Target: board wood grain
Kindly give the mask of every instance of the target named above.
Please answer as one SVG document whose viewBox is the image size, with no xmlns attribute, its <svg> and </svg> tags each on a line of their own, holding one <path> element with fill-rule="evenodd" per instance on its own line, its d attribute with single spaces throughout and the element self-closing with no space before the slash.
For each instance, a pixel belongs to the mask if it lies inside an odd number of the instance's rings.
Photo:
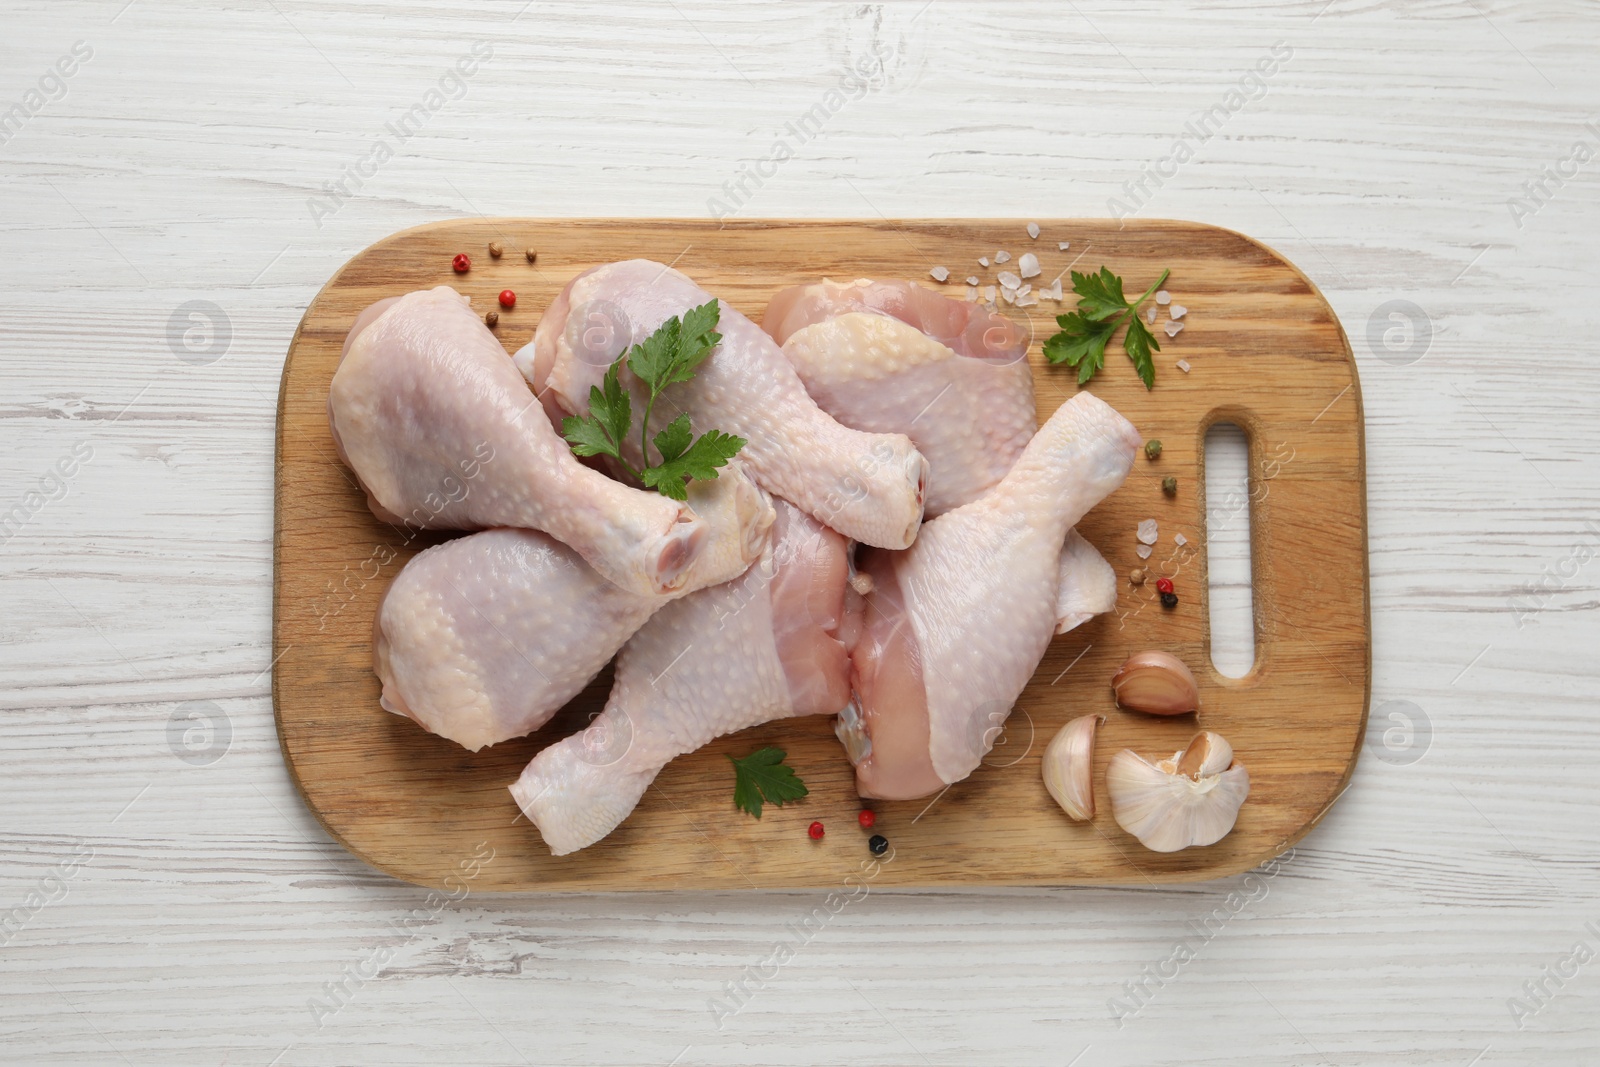
<svg viewBox="0 0 1600 1067">
<path fill-rule="evenodd" d="M 292 777 L 310 809 L 333 836 L 372 866 L 417 884 L 441 886 L 487 844 L 495 856 L 472 881 L 479 891 L 840 886 L 869 860 L 848 764 L 824 716 L 769 724 L 718 741 L 669 765 L 630 818 L 603 842 L 570 856 L 553 858 L 505 790 L 537 749 L 580 727 L 605 701 L 607 671 L 537 734 L 474 754 L 381 710 L 370 658 L 372 619 L 384 588 L 411 555 L 446 535 L 416 535 L 376 521 L 334 450 L 326 418 L 327 388 L 354 315 L 377 298 L 450 283 L 487 311 L 505 287 L 519 296 L 496 330 L 509 352 L 529 341 L 541 311 L 572 275 L 599 262 L 640 256 L 671 264 L 753 319 L 778 288 L 824 277 L 924 277 L 935 264 L 993 281 L 976 260 L 1001 248 L 1039 255 L 1045 284 L 1063 270 L 1109 267 L 1139 291 L 1168 267 L 1173 298 L 1189 308 L 1185 329 L 1157 355 L 1157 388 L 1147 393 L 1115 345 L 1091 389 L 1165 446 L 1157 462 L 1139 458 L 1127 484 L 1079 524 L 1123 576 L 1140 563 L 1175 578 L 1181 603 L 1161 609 L 1152 585 L 1122 584 L 1118 609 L 1054 640 L 983 768 L 934 799 L 872 805 L 894 851 L 872 876 L 883 885 L 1148 884 L 1213 878 L 1247 869 L 1287 848 L 1323 816 L 1348 782 L 1364 732 L 1371 684 L 1363 426 L 1359 382 L 1345 334 L 1325 300 L 1300 271 L 1267 247 L 1231 231 L 1188 222 L 1047 220 L 1033 242 L 1019 220 L 569 220 L 484 219 L 441 222 L 400 232 L 365 250 L 340 269 L 310 304 L 291 344 L 280 388 L 277 440 L 273 690 L 279 741 Z M 1106 762 L 1122 747 L 1159 755 L 1179 749 L 1198 726 L 1193 715 L 1165 721 L 1116 710 L 1107 681 L 1123 658 L 1142 647 L 1173 650 L 1194 668 L 1203 696 L 1198 725 L 1225 734 L 1251 772 L 1252 792 L 1233 833 L 1215 846 L 1168 855 L 1151 854 L 1114 824 L 1102 786 Z M 1227 679 L 1210 667 L 1204 521 L 1249 507 L 1257 660 L 1245 678 Z M 1046 741 L 1070 717 L 1105 713 L 1094 762 L 1099 811 L 1092 824 L 1069 823 L 1042 787 L 1038 763 Z M 810 786 L 810 797 L 752 820 L 732 808 L 730 755 L 779 744 Z M 1249 500 L 1206 501 L 1203 439 L 1219 420 L 1240 424 L 1250 440 Z M 1078 388 L 1066 369 L 1048 367 L 1038 352 L 1058 305 L 1006 310 L 1031 326 L 1039 416 L 1045 418 Z M 1137 522 L 1157 518 L 1162 536 L 1147 564 L 1135 555 Z M 469 274 L 453 274 L 450 257 L 463 250 L 474 258 Z M 819 818 L 831 831 L 818 843 L 804 833 Z M 1169 474 L 1180 483 L 1175 499 L 1159 488 Z"/>
</svg>

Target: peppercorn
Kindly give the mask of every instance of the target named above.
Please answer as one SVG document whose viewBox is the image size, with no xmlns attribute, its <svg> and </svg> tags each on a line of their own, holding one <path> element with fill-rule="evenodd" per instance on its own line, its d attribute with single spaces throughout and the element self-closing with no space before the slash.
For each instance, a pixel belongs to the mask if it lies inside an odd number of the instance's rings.
<svg viewBox="0 0 1600 1067">
<path fill-rule="evenodd" d="M 1138 586 L 1144 584 L 1147 575 L 1145 569 L 1141 567 L 1136 567 L 1129 572 L 1129 579 L 1132 585 Z"/>
<path fill-rule="evenodd" d="M 503 248 L 501 244 L 497 242 L 490 242 L 488 245 L 488 252 L 492 258 L 499 259 L 503 254 Z"/>
<path fill-rule="evenodd" d="M 470 270 L 471 266 L 471 259 L 464 253 L 459 253 L 454 256 L 452 262 L 452 268 L 457 273 L 464 273 Z"/>
<path fill-rule="evenodd" d="M 498 325 L 499 316 L 497 312 L 492 310 L 485 313 L 484 321 L 488 327 L 492 328 Z"/>
<path fill-rule="evenodd" d="M 1175 591 L 1173 581 L 1167 577 L 1159 577 L 1156 582 L 1156 588 L 1159 593 L 1172 593 Z"/>
<path fill-rule="evenodd" d="M 1178 603 L 1178 596 L 1174 593 L 1168 592 L 1160 593 L 1160 598 L 1163 608 L 1170 609 L 1175 608 Z"/>
<path fill-rule="evenodd" d="M 1171 475 L 1163 479 L 1162 484 L 1162 490 L 1166 496 L 1175 496 L 1177 493 L 1177 479 Z"/>
<path fill-rule="evenodd" d="M 873 855 L 880 856 L 886 853 L 889 846 L 889 841 L 884 836 L 875 834 L 869 839 L 868 844 L 869 849 Z"/>
<path fill-rule="evenodd" d="M 525 255 L 527 262 L 531 264 L 535 262 L 537 258 L 537 252 L 533 249 L 530 248 L 525 250 Z"/>
<path fill-rule="evenodd" d="M 1150 440 L 1145 443 L 1144 450 L 1147 459 L 1152 461 L 1157 459 L 1162 454 L 1162 444 L 1160 440 Z"/>
<path fill-rule="evenodd" d="M 873 827 L 875 823 L 875 814 L 873 811 L 864 809 L 859 813 L 858 818 L 859 825 L 864 829 L 869 829 Z"/>
<path fill-rule="evenodd" d="M 825 829 L 823 823 L 819 821 L 815 821 L 810 824 L 808 831 L 809 837 L 815 840 L 819 840 L 823 838 L 825 833 Z"/>
<path fill-rule="evenodd" d="M 510 309 L 514 307 L 517 299 L 514 291 L 508 289 L 502 291 L 498 296 L 498 301 L 501 306 Z"/>
</svg>

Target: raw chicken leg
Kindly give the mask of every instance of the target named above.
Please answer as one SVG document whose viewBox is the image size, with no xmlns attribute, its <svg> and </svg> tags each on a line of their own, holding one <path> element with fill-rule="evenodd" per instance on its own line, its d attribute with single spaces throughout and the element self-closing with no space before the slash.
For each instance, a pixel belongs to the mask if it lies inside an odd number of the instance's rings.
<svg viewBox="0 0 1600 1067">
<path fill-rule="evenodd" d="M 846 286 L 826 282 L 779 292 L 769 309 L 766 324 L 793 328 L 806 316 L 821 316 L 790 333 L 782 348 L 818 405 L 845 425 L 866 431 L 907 434 L 931 463 L 925 512 L 930 518 L 975 500 L 999 482 L 1023 452 L 1036 428 L 1031 370 L 1025 358 L 1028 340 L 1006 316 L 924 290 L 909 282 L 859 282 Z M 1074 530 L 1068 534 L 1061 560 L 1057 632 L 1064 632 L 1116 606 L 1116 579 L 1108 562 Z M 972 336 L 983 341 L 978 355 L 962 355 L 893 314 L 943 327 L 958 342 Z M 886 309 L 861 312 L 863 305 Z"/>
<path fill-rule="evenodd" d="M 911 544 L 921 520 L 927 463 L 906 437 L 849 430 L 818 409 L 774 341 L 740 313 L 723 302 L 717 329 L 723 340 L 690 382 L 671 386 L 656 403 L 654 416 L 663 426 L 680 412 L 688 412 L 697 433 L 713 428 L 747 439 L 742 456 L 760 485 L 854 540 L 899 549 Z M 544 313 L 532 344 L 517 354 L 516 362 L 545 403 L 572 414 L 587 414 L 591 387 L 599 384 L 609 365 L 633 343 L 642 342 L 666 320 L 712 299 L 687 276 L 650 260 L 632 260 L 598 267 L 577 276 Z M 633 411 L 643 411 L 643 389 L 626 369 L 620 377 L 633 394 Z M 630 462 L 639 465 L 638 444 L 629 439 Z"/>
<path fill-rule="evenodd" d="M 816 404 L 846 426 L 874 433 L 905 433 L 928 460 L 930 467 L 925 510 L 930 518 L 974 500 L 997 483 L 1021 454 L 1037 427 L 1030 365 L 1011 349 L 989 358 L 962 355 L 895 317 L 856 310 L 815 323 L 793 332 L 782 347 Z M 1018 332 L 1003 316 L 995 315 L 1013 334 Z"/>
<path fill-rule="evenodd" d="M 408 294 L 358 319 L 329 390 L 330 425 L 341 456 L 358 476 L 379 519 L 423 527 L 468 529 L 504 525 L 543 530 L 570 546 L 607 579 L 634 592 L 652 594 L 686 589 L 689 568 L 706 540 L 705 526 L 688 507 L 661 496 L 626 487 L 579 463 L 540 410 L 500 344 L 456 291 L 444 286 Z"/>
<path fill-rule="evenodd" d="M 782 717 L 835 713 L 849 701 L 847 652 L 840 638 L 849 567 L 844 539 L 780 499 L 774 541 L 761 561 L 735 582 L 697 592 L 664 607 L 624 646 L 617 663 L 615 684 L 606 708 L 587 729 L 540 752 L 510 788 L 521 809 L 539 829 L 552 853 L 561 856 L 599 841 L 624 820 L 666 763 L 725 734 Z"/>
<path fill-rule="evenodd" d="M 862 635 L 852 648 L 852 680 L 858 703 L 841 713 L 837 730 L 857 768 L 857 791 L 868 797 L 910 799 L 932 793 L 969 775 L 988 752 L 1014 702 L 1034 672 L 1057 626 L 1061 564 L 1067 531 L 1091 507 L 1123 483 L 1141 439 L 1128 420 L 1089 393 L 1080 393 L 1056 411 L 998 486 L 980 499 L 927 523 L 914 546 L 904 553 L 872 553 L 861 567 L 872 583 Z"/>
<path fill-rule="evenodd" d="M 383 684 L 381 706 L 473 751 L 536 730 L 581 689 L 667 598 L 626 590 L 603 579 L 569 547 L 541 532 L 496 528 L 431 547 L 410 561 L 390 586 L 377 613 L 374 631 L 374 668 Z M 708 545 L 691 566 L 687 586 L 701 587 L 738 577 L 766 549 L 775 515 L 769 499 L 733 460 L 715 480 L 692 482 L 689 501 L 711 530 Z"/>
</svg>

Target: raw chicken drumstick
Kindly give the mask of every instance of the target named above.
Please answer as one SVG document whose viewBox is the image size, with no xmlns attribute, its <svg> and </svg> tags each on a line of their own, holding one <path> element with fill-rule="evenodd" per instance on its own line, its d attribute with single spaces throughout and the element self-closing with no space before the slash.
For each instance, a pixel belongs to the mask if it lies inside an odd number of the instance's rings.
<svg viewBox="0 0 1600 1067">
<path fill-rule="evenodd" d="M 681 412 L 687 412 L 697 433 L 712 428 L 747 439 L 741 457 L 762 486 L 850 538 L 871 545 L 902 549 L 914 540 L 922 515 L 927 462 L 904 435 L 866 433 L 846 428 L 817 408 L 776 343 L 745 316 L 722 302 L 717 330 L 723 339 L 689 382 L 673 385 L 657 401 L 651 423 L 664 426 Z M 595 267 L 572 280 L 542 317 L 533 342 L 518 353 L 515 361 L 547 406 L 569 414 L 587 414 L 591 387 L 599 385 L 609 365 L 633 344 L 643 341 L 664 322 L 712 299 L 688 277 L 657 262 L 633 260 Z M 634 413 L 643 411 L 644 389 L 626 369 L 619 378 L 631 392 Z M 625 442 L 630 464 L 640 465 L 637 437 Z"/>
<path fill-rule="evenodd" d="M 871 552 L 860 566 L 872 582 L 861 635 L 852 648 L 852 682 L 858 703 L 842 712 L 836 729 L 856 767 L 858 792 L 870 798 L 911 799 L 931 794 L 970 775 L 991 747 L 1008 712 L 1034 672 L 1058 624 L 1060 575 L 1067 531 L 1090 508 L 1121 485 L 1130 470 L 1141 438 L 1128 420 L 1091 394 L 1081 393 L 1060 407 L 1038 432 L 1011 471 L 986 496 L 926 523 L 914 547 L 903 553 Z"/>
<path fill-rule="evenodd" d="M 1020 457 L 1037 428 L 1027 335 L 1006 316 L 923 289 L 912 282 L 860 280 L 845 285 L 828 281 L 782 290 L 771 301 L 762 326 L 785 336 L 782 347 L 817 405 L 844 424 L 865 431 L 906 434 L 930 462 L 926 515 L 930 518 L 973 501 L 997 484 Z M 1064 632 L 1116 606 L 1117 580 L 1111 565 L 1076 531 L 1070 531 L 1063 547 L 1058 594 L 1058 632 Z"/>
<path fill-rule="evenodd" d="M 845 539 L 780 499 L 773 542 L 760 561 L 736 581 L 694 593 L 661 609 L 622 649 L 617 662 L 615 684 L 605 709 L 585 730 L 539 752 L 510 789 L 555 856 L 573 852 L 604 838 L 629 815 L 662 768 L 677 756 L 699 748 L 719 736 L 782 717 L 835 713 L 849 701 L 847 655 L 840 638 L 849 569 Z"/>
<path fill-rule="evenodd" d="M 926 518 L 971 501 L 999 481 L 1027 445 L 1037 427 L 1031 373 L 1026 356 L 1032 339 L 1008 317 L 974 303 L 952 299 L 908 281 L 859 279 L 846 284 L 827 280 L 778 291 L 763 317 L 763 329 L 778 340 L 811 395 L 823 409 L 848 426 L 868 431 L 906 434 L 930 462 Z"/>
<path fill-rule="evenodd" d="M 459 538 L 426 550 L 410 561 L 394 580 L 378 609 L 374 632 L 374 668 L 383 685 L 381 706 L 473 751 L 538 729 L 599 672 L 617 650 L 669 598 L 630 591 L 606 581 L 569 547 L 538 531 L 495 529 Z M 691 567 L 687 585 L 701 587 L 735 578 L 766 550 L 775 515 L 768 496 L 749 479 L 736 458 L 713 480 L 690 483 L 689 500 L 710 530 L 710 541 Z"/>
<path fill-rule="evenodd" d="M 581 464 L 550 424 L 498 341 L 457 292 L 443 286 L 406 295 L 367 311 L 357 321 L 329 390 L 329 416 L 338 452 L 358 477 L 378 518 L 428 528 L 469 529 L 510 526 L 542 530 L 574 548 L 592 567 L 617 585 L 646 595 L 686 590 L 689 569 L 708 537 L 704 524 L 687 505 L 623 485 Z"/>
</svg>

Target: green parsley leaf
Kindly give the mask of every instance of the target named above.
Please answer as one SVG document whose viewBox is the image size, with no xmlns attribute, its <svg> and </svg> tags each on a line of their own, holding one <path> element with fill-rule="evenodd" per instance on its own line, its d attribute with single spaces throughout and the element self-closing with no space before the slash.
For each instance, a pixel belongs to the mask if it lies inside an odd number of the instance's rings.
<svg viewBox="0 0 1600 1067">
<path fill-rule="evenodd" d="M 620 459 L 620 447 L 631 426 L 631 405 L 627 392 L 620 386 L 615 363 L 604 375 L 601 386 L 591 386 L 589 415 L 581 417 L 566 417 L 562 423 L 563 434 L 576 453 L 583 456 L 608 455 Z"/>
<path fill-rule="evenodd" d="M 1159 344 L 1144 322 L 1135 314 L 1130 321 L 1124 339 L 1124 348 L 1148 390 L 1153 388 L 1155 372 L 1151 352 L 1159 349 Z"/>
<path fill-rule="evenodd" d="M 1103 365 L 1105 347 L 1119 327 L 1128 324 L 1122 345 L 1148 390 L 1154 387 L 1153 351 L 1159 351 L 1159 343 L 1138 315 L 1138 307 L 1166 281 L 1171 271 L 1164 270 L 1159 279 L 1134 301 L 1127 301 L 1121 279 L 1104 266 L 1095 274 L 1072 272 L 1073 288 L 1079 299 L 1076 312 L 1056 316 L 1061 331 L 1046 340 L 1043 347 L 1045 357 L 1052 363 L 1064 362 L 1078 369 L 1078 385 L 1086 384 Z"/>
<path fill-rule="evenodd" d="M 685 479 L 710 480 L 718 476 L 717 471 L 746 445 L 745 439 L 715 430 L 708 431 L 685 449 L 676 451 L 680 441 L 675 437 L 667 443 L 672 449 L 661 444 L 681 421 L 683 437 L 690 433 L 686 414 L 681 416 L 668 429 L 657 436 L 656 441 L 663 454 L 663 462 L 645 470 L 642 479 L 645 484 L 674 499 L 686 500 Z"/>
<path fill-rule="evenodd" d="M 787 802 L 805 797 L 809 791 L 792 769 L 783 763 L 786 753 L 781 749 L 769 746 L 761 749 L 742 759 L 728 756 L 735 769 L 734 805 L 759 819 L 762 813 L 764 800 L 780 807 Z"/>
<path fill-rule="evenodd" d="M 654 438 L 655 443 L 663 461 L 669 463 L 677 459 L 687 451 L 692 441 L 692 430 L 688 413 L 682 413 Z"/>
<path fill-rule="evenodd" d="M 1123 292 L 1122 280 L 1103 266 L 1098 274 L 1082 274 L 1076 271 L 1072 272 L 1073 288 L 1080 298 L 1077 309 L 1087 317 L 1099 321 L 1120 314 L 1129 307 Z"/>
<path fill-rule="evenodd" d="M 1056 316 L 1061 332 L 1047 339 L 1042 352 L 1050 363 L 1065 362 L 1079 371 L 1078 384 L 1084 384 L 1103 366 L 1104 350 L 1116 328 L 1114 323 L 1099 323 L 1088 320 L 1081 313 L 1076 312 Z"/>
</svg>

